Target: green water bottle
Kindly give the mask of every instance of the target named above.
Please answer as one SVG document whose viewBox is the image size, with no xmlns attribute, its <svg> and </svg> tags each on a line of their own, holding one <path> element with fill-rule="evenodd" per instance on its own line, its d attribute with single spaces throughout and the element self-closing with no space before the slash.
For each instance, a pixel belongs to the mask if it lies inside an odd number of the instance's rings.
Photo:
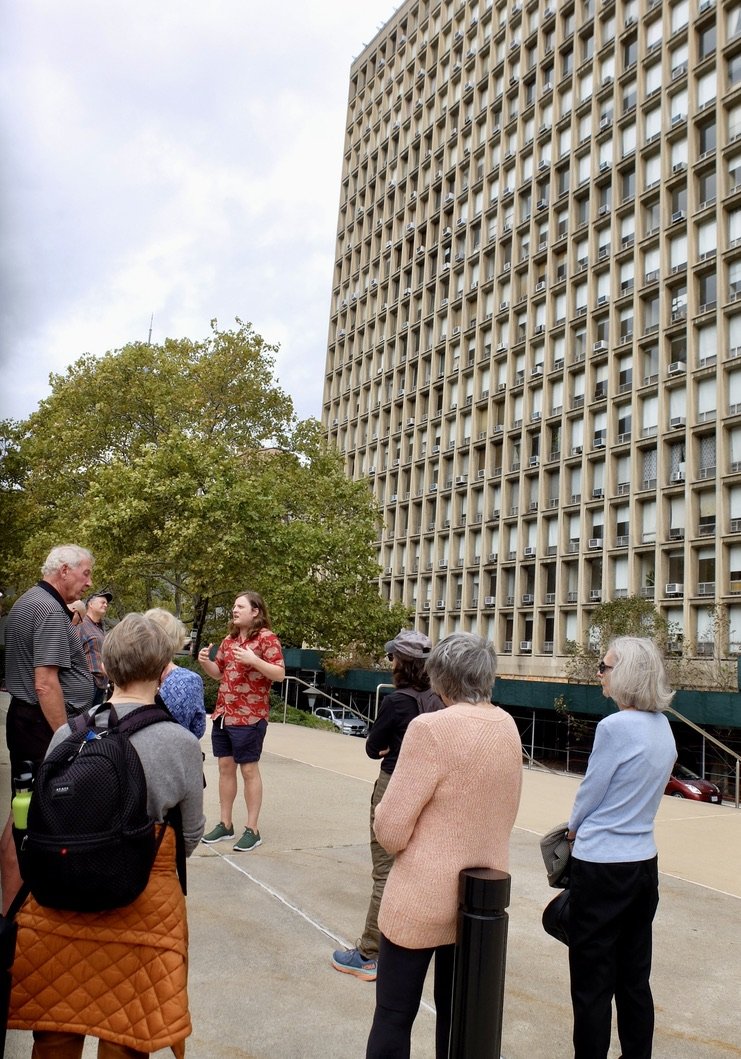
<svg viewBox="0 0 741 1059">
<path fill-rule="evenodd" d="M 15 793 L 11 805 L 12 814 L 14 827 L 18 830 L 27 830 L 28 812 L 31 799 L 33 780 L 33 762 L 23 761 L 19 775 L 12 780 Z"/>
</svg>

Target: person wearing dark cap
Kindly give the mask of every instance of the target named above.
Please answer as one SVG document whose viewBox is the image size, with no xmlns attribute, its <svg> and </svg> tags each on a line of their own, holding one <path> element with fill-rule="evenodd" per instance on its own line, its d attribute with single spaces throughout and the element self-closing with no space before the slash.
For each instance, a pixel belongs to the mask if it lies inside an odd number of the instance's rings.
<svg viewBox="0 0 741 1059">
<path fill-rule="evenodd" d="M 100 591 L 92 594 L 85 600 L 86 610 L 79 628 L 83 648 L 87 662 L 95 683 L 95 690 L 91 706 L 97 706 L 105 700 L 108 683 L 108 679 L 102 660 L 102 650 L 105 631 L 103 621 L 113 594 L 107 591 Z"/>
<path fill-rule="evenodd" d="M 376 720 L 366 740 L 366 751 L 369 757 L 382 760 L 379 775 L 373 790 L 370 809 L 370 838 L 373 886 L 363 934 L 352 949 L 334 951 L 331 964 L 336 970 L 370 981 L 376 980 L 379 942 L 378 913 L 386 881 L 394 859 L 376 840 L 374 829 L 375 812 L 394 770 L 408 725 L 418 714 L 442 709 L 445 703 L 431 689 L 425 670 L 425 661 L 432 648 L 432 642 L 427 636 L 414 630 L 403 630 L 384 647 L 392 665 L 392 679 L 396 690 L 384 697 Z"/>
</svg>

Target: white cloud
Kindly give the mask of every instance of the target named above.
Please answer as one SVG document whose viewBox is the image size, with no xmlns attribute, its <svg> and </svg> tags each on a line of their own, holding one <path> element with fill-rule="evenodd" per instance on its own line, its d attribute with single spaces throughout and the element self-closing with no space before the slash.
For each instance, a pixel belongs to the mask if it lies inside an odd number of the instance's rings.
<svg viewBox="0 0 741 1059">
<path fill-rule="evenodd" d="M 207 5 L 193 0 L 116 0 L 102 5 L 95 0 L 27 0 L 21 5 L 6 5 L 0 26 L 0 102 L 5 160 L 0 189 L 5 220 L 2 280 L 3 415 L 26 416 L 46 393 L 48 371 L 62 371 L 84 352 L 100 353 L 146 337 L 152 312 L 155 337 L 204 337 L 214 316 L 227 328 L 237 316 L 252 323 L 267 341 L 282 345 L 277 358 L 279 381 L 294 398 L 299 415 L 320 414 L 350 60 L 393 11 L 388 0 L 345 6 L 330 0 L 309 5 L 293 0 L 280 8 L 227 0 Z"/>
</svg>

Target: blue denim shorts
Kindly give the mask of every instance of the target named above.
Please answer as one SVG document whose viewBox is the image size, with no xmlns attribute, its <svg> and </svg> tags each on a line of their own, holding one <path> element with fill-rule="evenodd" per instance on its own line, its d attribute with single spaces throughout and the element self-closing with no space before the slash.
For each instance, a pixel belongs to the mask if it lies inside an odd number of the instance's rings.
<svg viewBox="0 0 741 1059">
<path fill-rule="evenodd" d="M 212 749 L 215 757 L 232 757 L 237 764 L 252 763 L 260 760 L 264 740 L 268 723 L 265 719 L 260 720 L 253 725 L 222 725 L 221 718 L 217 718 L 212 727 Z"/>
</svg>

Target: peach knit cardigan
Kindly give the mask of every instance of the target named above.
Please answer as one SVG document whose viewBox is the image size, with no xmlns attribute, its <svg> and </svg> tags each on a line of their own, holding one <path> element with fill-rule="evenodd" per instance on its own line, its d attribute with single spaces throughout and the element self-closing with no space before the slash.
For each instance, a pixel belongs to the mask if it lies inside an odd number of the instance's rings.
<svg viewBox="0 0 741 1059">
<path fill-rule="evenodd" d="M 459 870 L 468 867 L 487 867 L 508 870 L 510 837 L 519 805 L 522 777 L 522 745 L 513 717 L 493 705 L 458 703 L 436 713 L 423 714 L 411 721 L 390 783 L 376 809 L 374 828 L 378 841 L 396 857 L 386 885 L 380 909 L 379 924 L 384 935 L 397 945 L 414 949 L 454 943 L 456 934 Z"/>
</svg>

